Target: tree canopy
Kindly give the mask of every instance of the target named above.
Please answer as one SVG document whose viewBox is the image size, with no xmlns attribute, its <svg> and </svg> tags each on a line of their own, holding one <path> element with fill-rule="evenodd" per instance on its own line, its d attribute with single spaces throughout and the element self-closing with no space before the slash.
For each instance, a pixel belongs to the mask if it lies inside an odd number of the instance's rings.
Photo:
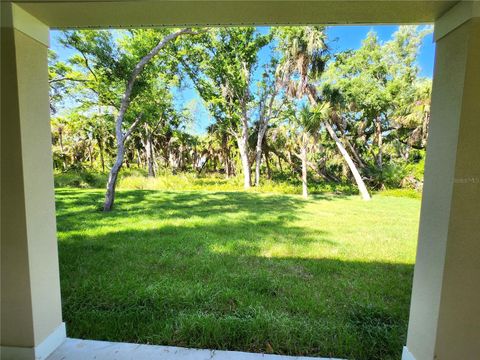
<svg viewBox="0 0 480 360">
<path fill-rule="evenodd" d="M 251 27 L 196 29 L 72 30 L 61 32 L 60 43 L 69 50 L 67 57 L 49 52 L 49 71 L 51 91 L 52 135 L 55 167 L 60 171 L 91 169 L 103 172 L 110 171 L 109 191 L 113 197 L 116 178 L 123 165 L 144 169 L 147 176 L 154 177 L 160 168 L 174 172 L 189 171 L 199 174 L 215 172 L 227 177 L 241 176 L 247 190 L 252 184 L 251 168 L 255 168 L 255 186 L 262 186 L 262 178 L 289 179 L 302 182 L 306 197 L 307 181 L 356 185 L 365 199 L 369 197 L 368 191 L 388 187 L 406 187 L 421 188 L 424 151 L 428 138 L 431 80 L 420 76 L 417 59 L 423 37 L 431 30 L 424 27 L 400 26 L 389 41 L 382 42 L 374 31 L 368 34 L 359 48 L 334 52 L 325 28 L 317 26 L 275 27 L 268 30 Z M 198 94 L 211 119 L 211 125 L 200 134 L 189 130 L 195 120 L 195 111 L 179 99 L 179 92 L 189 87 Z"/>
</svg>

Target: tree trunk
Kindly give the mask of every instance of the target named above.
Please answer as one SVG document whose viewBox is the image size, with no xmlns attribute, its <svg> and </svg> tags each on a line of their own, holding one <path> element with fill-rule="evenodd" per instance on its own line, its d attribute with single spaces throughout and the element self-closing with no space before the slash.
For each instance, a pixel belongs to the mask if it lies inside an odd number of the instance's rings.
<svg viewBox="0 0 480 360">
<path fill-rule="evenodd" d="M 270 99 L 268 103 L 268 107 L 261 110 L 257 140 L 256 149 L 256 157 L 255 180 L 255 186 L 259 187 L 260 181 L 260 172 L 262 157 L 262 149 L 263 143 L 268 127 L 269 120 L 272 116 L 272 112 L 276 97 L 279 91 L 276 85 L 274 90 L 270 97 Z"/>
<path fill-rule="evenodd" d="M 337 145 L 337 147 L 347 163 L 353 175 L 359 189 L 361 195 L 364 200 L 370 200 L 371 198 L 369 193 L 357 168 L 346 150 L 340 140 L 335 133 L 335 132 L 329 123 L 325 122 L 324 124 L 328 132 Z"/>
<path fill-rule="evenodd" d="M 260 186 L 260 167 L 262 163 L 262 147 L 258 148 L 258 144 L 257 147 L 255 155 L 255 186 Z"/>
<path fill-rule="evenodd" d="M 242 136 L 237 138 L 237 141 L 239 149 L 241 159 L 244 178 L 244 189 L 249 189 L 251 186 L 251 172 L 248 155 L 247 140 L 242 133 Z"/>
<path fill-rule="evenodd" d="M 104 174 L 105 170 L 104 154 L 103 143 L 101 138 L 100 135 L 97 139 L 97 143 L 99 148 L 100 159 L 101 163 L 102 171 Z"/>
<path fill-rule="evenodd" d="M 230 167 L 229 160 L 227 156 L 224 157 L 224 161 L 225 175 L 227 179 L 229 179 L 231 174 L 230 173 Z"/>
<path fill-rule="evenodd" d="M 428 130 L 429 126 L 430 114 L 429 112 L 426 112 L 424 118 L 424 120 L 422 126 L 422 147 L 426 148 L 428 137 Z"/>
<path fill-rule="evenodd" d="M 114 203 L 116 183 L 118 177 L 118 173 L 121 169 L 124 157 L 124 144 L 129 137 L 131 133 L 141 119 L 142 115 L 137 118 L 127 132 L 124 134 L 122 129 L 123 125 L 123 121 L 131 100 L 131 96 L 136 79 L 143 70 L 146 65 L 166 44 L 180 36 L 187 34 L 198 34 L 189 28 L 186 28 L 170 34 L 166 36 L 146 55 L 136 64 L 130 77 L 127 82 L 125 91 L 122 97 L 119 113 L 116 119 L 115 129 L 117 145 L 117 154 L 115 163 L 110 172 L 107 184 L 107 188 L 104 205 L 104 212 L 111 211 Z"/>
<path fill-rule="evenodd" d="M 361 168 L 364 168 L 365 166 L 362 160 L 358 154 L 356 150 L 345 135 L 343 135 L 343 138 L 345 142 L 349 148 L 354 157 L 358 164 Z"/>
<path fill-rule="evenodd" d="M 331 125 L 327 120 L 323 123 L 326 128 L 329 134 L 334 141 L 341 154 L 349 167 L 349 168 L 353 175 L 359 189 L 360 194 L 364 200 L 369 200 L 371 199 L 370 195 L 360 174 L 356 166 L 335 132 Z M 309 100 L 312 105 L 316 106 L 317 104 L 316 96 L 310 87 L 308 93 Z"/>
<path fill-rule="evenodd" d="M 260 172 L 262 157 L 262 150 L 263 140 L 267 131 L 268 123 L 268 122 L 264 120 L 260 122 L 257 139 L 256 150 L 256 156 L 255 161 L 256 165 L 255 170 L 255 186 L 259 187 L 260 183 Z"/>
<path fill-rule="evenodd" d="M 59 138 L 59 142 L 61 154 L 63 166 L 63 167 L 64 172 L 66 170 L 68 166 L 64 152 L 63 141 L 63 129 L 64 128 L 60 127 L 58 129 Z"/>
<path fill-rule="evenodd" d="M 63 128 L 61 127 L 58 128 L 59 139 L 59 143 L 62 155 L 63 155 L 64 151 L 63 142 Z"/>
<path fill-rule="evenodd" d="M 145 150 L 147 160 L 148 176 L 149 177 L 155 177 L 155 172 L 154 159 L 153 152 L 152 135 L 148 132 L 143 143 Z"/>
<path fill-rule="evenodd" d="M 278 165 L 281 173 L 283 174 L 283 169 L 281 159 L 281 157 L 277 154 L 278 161 Z"/>
<path fill-rule="evenodd" d="M 290 166 L 291 170 L 291 173 L 294 174 L 296 173 L 295 167 L 293 163 L 292 156 L 292 154 L 290 150 L 288 150 L 287 153 L 287 161 Z"/>
<path fill-rule="evenodd" d="M 257 143 L 256 151 L 255 170 L 255 185 L 257 188 L 260 184 L 260 170 L 262 157 L 262 153 L 261 144 L 260 147 Z"/>
<path fill-rule="evenodd" d="M 302 146 L 300 155 L 302 164 L 302 195 L 305 199 L 308 197 L 308 193 L 307 172 L 307 148 L 306 146 Z"/>
<path fill-rule="evenodd" d="M 237 136 L 237 141 L 239 149 L 242 164 L 244 179 L 244 189 L 246 190 L 251 187 L 251 172 L 250 163 L 248 155 L 248 121 L 246 113 L 246 104 L 243 107 L 243 112 L 241 128 L 241 132 L 240 136 Z"/>
<path fill-rule="evenodd" d="M 267 179 L 269 179 L 270 180 L 272 176 L 271 176 L 270 159 L 269 152 L 267 148 L 264 154 L 265 156 L 265 161 L 267 172 Z"/>
<path fill-rule="evenodd" d="M 93 169 L 93 157 L 92 142 L 93 141 L 89 140 L 88 151 L 89 155 L 90 165 L 91 169 Z"/>
<path fill-rule="evenodd" d="M 376 126 L 377 134 L 377 142 L 379 150 L 378 149 L 377 162 L 378 166 L 380 170 L 381 171 L 382 171 L 383 165 L 383 155 L 382 151 L 383 141 L 382 134 L 381 119 L 377 118 Z"/>
<path fill-rule="evenodd" d="M 329 180 L 328 179 L 325 174 L 324 174 L 316 163 L 312 162 L 307 162 L 307 164 L 317 175 L 321 177 L 325 180 Z"/>
<path fill-rule="evenodd" d="M 226 179 L 230 178 L 231 173 L 230 170 L 230 163 L 229 159 L 230 155 L 229 156 L 228 140 L 227 135 L 226 133 L 222 133 L 222 139 L 221 143 L 222 149 L 222 157 L 225 175 Z"/>
<path fill-rule="evenodd" d="M 110 171 L 108 180 L 107 185 L 107 189 L 105 197 L 104 211 L 111 211 L 114 203 L 115 195 L 115 191 L 118 174 L 122 166 L 124 157 L 124 146 L 122 141 L 118 146 L 116 160 Z"/>
</svg>

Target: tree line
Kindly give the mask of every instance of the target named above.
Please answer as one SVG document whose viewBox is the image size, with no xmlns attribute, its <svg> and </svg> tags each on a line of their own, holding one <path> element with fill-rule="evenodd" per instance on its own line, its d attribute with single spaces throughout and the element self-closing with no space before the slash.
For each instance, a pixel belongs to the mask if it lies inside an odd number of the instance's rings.
<svg viewBox="0 0 480 360">
<path fill-rule="evenodd" d="M 261 178 L 285 175 L 301 178 L 304 198 L 308 196 L 308 182 L 311 178 L 328 182 L 350 182 L 356 186 L 364 200 L 370 199 L 369 189 L 388 187 L 421 187 L 420 175 L 428 133 L 431 80 L 419 75 L 417 58 L 422 39 L 431 29 L 401 25 L 389 41 L 383 42 L 371 31 L 358 49 L 338 52 L 331 51 L 335 39 L 328 39 L 326 28 L 321 26 L 299 27 L 275 27 L 266 32 L 253 27 L 114 30 L 74 30 L 61 32 L 60 43 L 70 50 L 68 58 L 61 58 L 51 50 L 49 60 L 54 166 L 63 171 L 88 167 L 109 172 L 104 210 L 109 211 L 113 207 L 118 176 L 123 166 L 144 167 L 152 178 L 160 167 L 175 171 L 218 172 L 230 177 L 242 174 L 245 189 L 261 185 Z M 189 128 L 195 120 L 195 110 L 178 101 L 178 89 L 194 86 L 213 121 L 204 134 L 192 134 Z"/>
</svg>

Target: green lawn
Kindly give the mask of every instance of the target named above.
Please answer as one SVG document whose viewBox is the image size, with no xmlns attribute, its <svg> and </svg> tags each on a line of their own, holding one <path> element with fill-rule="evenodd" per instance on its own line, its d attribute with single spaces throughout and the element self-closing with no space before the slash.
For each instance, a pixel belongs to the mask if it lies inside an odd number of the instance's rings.
<svg viewBox="0 0 480 360">
<path fill-rule="evenodd" d="M 339 357 L 350 359 L 399 359 L 406 335 L 420 203 L 418 199 L 377 196 L 369 203 L 354 197 L 314 197 L 306 202 L 297 196 L 232 192 L 118 191 L 115 211 L 107 214 L 100 212 L 104 192 L 99 190 L 57 189 L 57 215 L 63 310 L 69 336 L 82 338 L 284 354 Z"/>
</svg>

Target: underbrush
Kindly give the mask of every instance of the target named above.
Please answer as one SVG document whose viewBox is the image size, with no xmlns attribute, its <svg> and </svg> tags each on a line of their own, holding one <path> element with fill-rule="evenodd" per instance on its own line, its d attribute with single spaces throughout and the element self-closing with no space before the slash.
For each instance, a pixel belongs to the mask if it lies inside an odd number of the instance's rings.
<svg viewBox="0 0 480 360">
<path fill-rule="evenodd" d="M 108 172 L 103 172 L 99 171 L 82 169 L 83 170 L 54 171 L 54 184 L 56 188 L 82 188 L 86 189 L 105 188 L 108 180 Z M 120 179 L 126 177 L 146 177 L 146 171 L 139 169 L 124 168 L 121 172 L 119 176 Z"/>
<path fill-rule="evenodd" d="M 125 168 L 120 172 L 117 188 L 127 190 L 147 190 L 192 191 L 200 190 L 205 191 L 243 191 L 243 178 L 239 176 L 227 178 L 222 174 L 214 173 L 200 174 L 189 172 L 183 172 L 175 174 L 168 170 L 161 170 L 156 177 L 148 177 L 144 169 L 137 169 Z M 55 188 L 105 188 L 109 174 L 88 170 L 80 171 L 55 172 Z M 254 193 L 301 194 L 301 182 L 297 179 L 286 176 L 275 176 L 274 179 L 262 179 L 260 187 L 253 186 L 249 191 Z M 331 194 L 354 195 L 359 193 L 355 185 L 345 183 L 339 183 L 319 181 L 310 181 L 309 186 L 309 194 Z M 413 189 L 392 188 L 376 192 L 377 195 L 397 197 L 420 198 L 422 193 Z"/>
<path fill-rule="evenodd" d="M 193 190 L 216 191 L 244 191 L 243 178 L 239 176 L 228 178 L 220 174 L 211 174 L 201 175 L 194 173 L 183 173 L 173 174 L 167 171 L 165 171 L 152 178 L 141 176 L 129 175 L 121 178 L 118 185 L 119 189 L 140 190 Z M 254 192 L 288 194 L 301 194 L 301 184 L 299 181 L 285 180 L 272 180 L 264 179 L 259 187 L 252 186 L 249 191 Z M 308 185 L 311 194 L 330 193 L 354 194 L 357 192 L 355 188 L 348 184 L 322 183 L 312 183 Z"/>
<path fill-rule="evenodd" d="M 383 196 L 399 197 L 419 199 L 422 197 L 422 193 L 420 191 L 413 189 L 407 189 L 399 188 L 397 189 L 387 189 L 380 191 L 379 190 L 376 194 Z"/>
<path fill-rule="evenodd" d="M 56 171 L 54 174 L 54 183 L 55 187 L 60 188 L 101 188 L 105 187 L 107 182 L 108 174 L 94 171 L 80 170 L 82 171 L 70 171 L 60 172 Z"/>
</svg>

